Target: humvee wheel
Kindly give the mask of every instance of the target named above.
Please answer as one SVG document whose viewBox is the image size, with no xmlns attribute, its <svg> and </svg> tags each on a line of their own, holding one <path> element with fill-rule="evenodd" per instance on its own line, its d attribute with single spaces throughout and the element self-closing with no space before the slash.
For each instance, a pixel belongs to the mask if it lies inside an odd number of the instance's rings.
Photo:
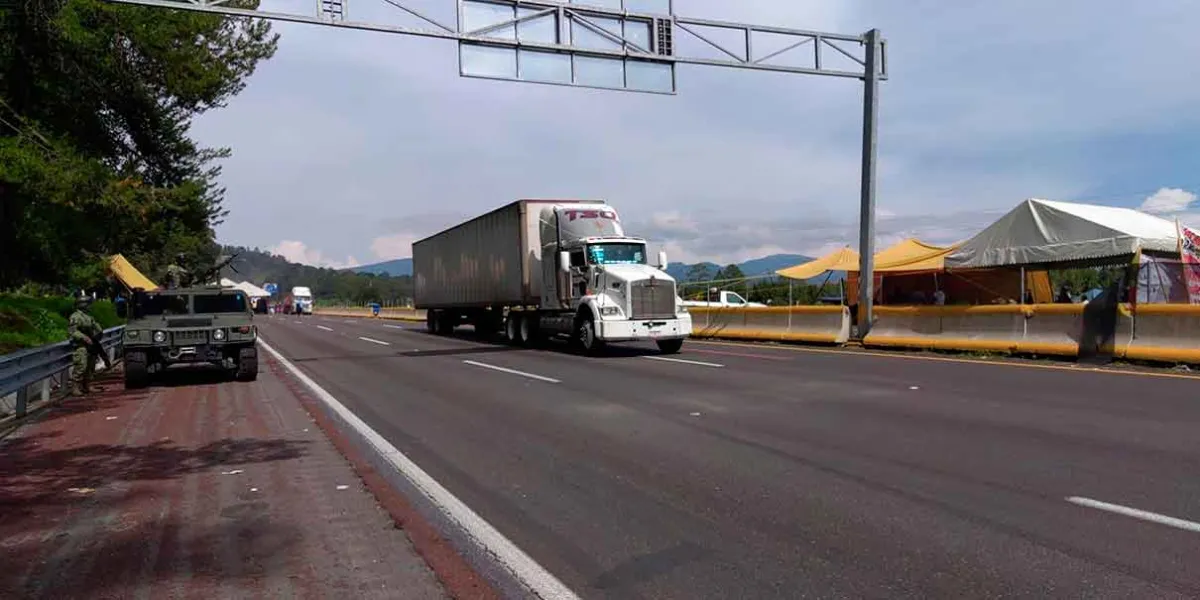
<svg viewBox="0 0 1200 600">
<path fill-rule="evenodd" d="M 254 346 L 247 348 L 242 348 L 239 352 L 238 366 L 234 377 L 239 381 L 256 381 L 258 372 L 257 355 L 257 350 Z"/>
<path fill-rule="evenodd" d="M 124 387 L 127 389 L 136 389 L 144 387 L 148 384 L 149 376 L 146 361 L 146 354 L 143 352 L 129 352 L 124 354 Z"/>
</svg>

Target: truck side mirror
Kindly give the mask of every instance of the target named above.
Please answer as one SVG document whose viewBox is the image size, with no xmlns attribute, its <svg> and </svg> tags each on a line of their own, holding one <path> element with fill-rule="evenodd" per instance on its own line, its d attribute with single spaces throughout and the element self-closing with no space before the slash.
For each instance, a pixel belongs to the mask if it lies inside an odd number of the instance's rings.
<svg viewBox="0 0 1200 600">
<path fill-rule="evenodd" d="M 558 253 L 559 263 L 559 268 L 561 272 L 565 273 L 569 273 L 571 265 L 570 262 L 570 253 L 565 251 Z"/>
<path fill-rule="evenodd" d="M 668 266 L 667 256 L 665 251 L 658 251 L 658 267 L 662 270 L 667 270 Z"/>
</svg>

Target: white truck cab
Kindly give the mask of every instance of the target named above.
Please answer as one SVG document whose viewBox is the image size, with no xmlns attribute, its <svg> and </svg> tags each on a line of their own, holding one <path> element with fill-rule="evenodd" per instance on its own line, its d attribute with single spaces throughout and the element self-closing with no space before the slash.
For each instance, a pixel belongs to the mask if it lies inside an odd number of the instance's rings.
<svg viewBox="0 0 1200 600">
<path fill-rule="evenodd" d="M 296 314 L 312 314 L 313 310 L 313 300 L 310 288 L 303 286 L 296 286 L 292 288 L 291 295 L 295 304 Z"/>
</svg>

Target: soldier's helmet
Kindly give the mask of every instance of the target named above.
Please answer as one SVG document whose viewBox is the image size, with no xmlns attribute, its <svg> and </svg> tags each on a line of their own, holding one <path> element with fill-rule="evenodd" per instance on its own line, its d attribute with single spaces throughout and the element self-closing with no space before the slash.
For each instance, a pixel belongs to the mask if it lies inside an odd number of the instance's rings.
<svg viewBox="0 0 1200 600">
<path fill-rule="evenodd" d="M 177 253 L 175 257 L 177 264 L 181 264 L 185 261 L 186 257 L 186 254 L 182 252 L 178 253 Z"/>
<path fill-rule="evenodd" d="M 80 296 L 75 298 L 75 308 L 84 308 L 89 307 L 93 300 L 90 296 Z"/>
</svg>

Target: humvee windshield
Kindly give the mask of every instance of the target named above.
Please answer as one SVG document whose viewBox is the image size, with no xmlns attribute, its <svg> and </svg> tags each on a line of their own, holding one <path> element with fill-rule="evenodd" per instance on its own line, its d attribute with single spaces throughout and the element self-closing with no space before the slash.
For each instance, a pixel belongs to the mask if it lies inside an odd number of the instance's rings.
<svg viewBox="0 0 1200 600">
<path fill-rule="evenodd" d="M 142 297 L 137 305 L 137 315 L 142 316 L 164 316 L 194 314 L 206 314 L 247 312 L 248 306 L 245 295 L 239 291 L 222 293 L 186 295 L 172 294 L 149 294 Z"/>
<path fill-rule="evenodd" d="M 249 309 L 245 296 L 240 293 L 223 293 L 225 294 L 197 295 L 193 297 L 193 309 L 195 314 L 245 312 Z"/>
<path fill-rule="evenodd" d="M 183 295 L 162 294 L 164 295 L 147 295 L 140 299 L 137 306 L 137 314 L 144 316 L 177 315 L 189 314 L 188 297 Z"/>
</svg>

